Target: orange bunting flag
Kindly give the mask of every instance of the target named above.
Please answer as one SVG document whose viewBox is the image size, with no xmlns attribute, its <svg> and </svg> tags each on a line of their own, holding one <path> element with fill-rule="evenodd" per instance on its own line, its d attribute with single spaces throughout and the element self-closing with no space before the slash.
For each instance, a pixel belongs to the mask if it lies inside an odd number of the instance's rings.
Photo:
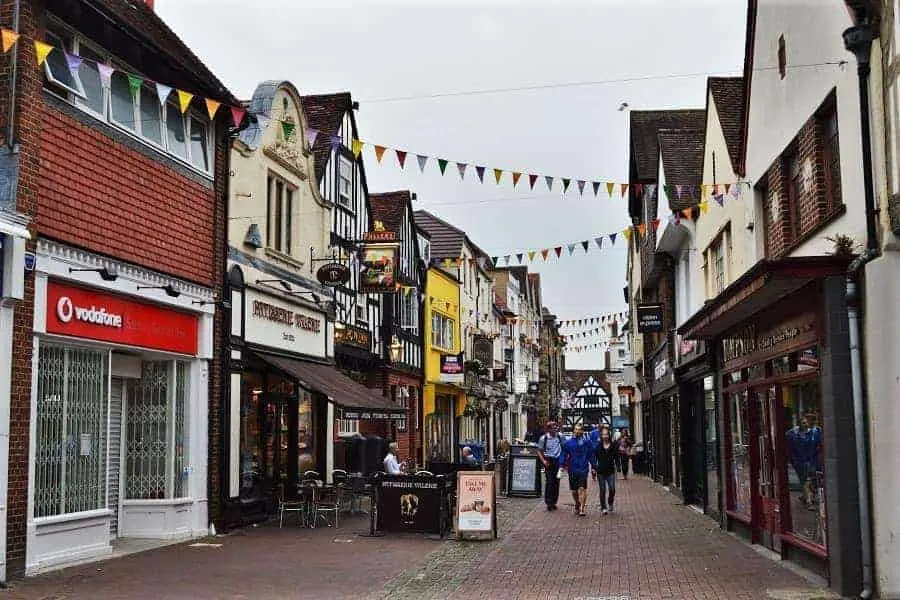
<svg viewBox="0 0 900 600">
<path fill-rule="evenodd" d="M 608 194 L 611 199 L 612 195 L 615 184 L 614 182 L 607 182 L 606 185 Z"/>
<path fill-rule="evenodd" d="M 717 196 L 718 194 L 719 196 L 719 186 L 718 184 L 714 184 L 713 187 L 713 194 Z"/>
<path fill-rule="evenodd" d="M 221 105 L 218 101 L 212 99 L 206 98 L 205 102 L 208 112 L 210 120 L 214 120 L 216 114 L 218 110 Z"/>
<path fill-rule="evenodd" d="M 543 249 L 540 251 L 544 261 L 548 260 L 547 259 L 549 254 L 549 250 L 547 249 Z"/>
<path fill-rule="evenodd" d="M 515 188 L 517 184 L 520 177 L 521 177 L 521 173 L 517 172 L 513 172 L 512 177 L 513 185 Z"/>
<path fill-rule="evenodd" d="M 681 211 L 681 212 L 683 216 L 687 219 L 691 219 L 692 217 L 692 213 L 693 209 L 691 208 L 686 208 Z"/>
<path fill-rule="evenodd" d="M 380 163 L 383 157 L 386 147 L 377 145 L 375 145 L 374 148 L 377 162 Z"/>
<path fill-rule="evenodd" d="M 184 114 L 187 110 L 193 97 L 193 94 L 182 90 L 177 90 L 177 94 L 181 113 Z"/>
<path fill-rule="evenodd" d="M 11 48 L 17 41 L 19 37 L 19 34 L 12 30 L 4 28 L 0 29 L 0 38 L 2 38 L 2 49 L 4 53 L 8 52 Z"/>
<path fill-rule="evenodd" d="M 499 184 L 502 176 L 503 171 L 500 169 L 495 169 L 497 168 L 493 169 L 494 174 L 496 183 Z"/>
<path fill-rule="evenodd" d="M 621 195 L 624 199 L 625 197 L 627 192 L 628 184 L 623 182 L 620 186 Z"/>
<path fill-rule="evenodd" d="M 352 151 L 354 158 L 358 158 L 362 150 L 363 146 L 363 142 L 358 139 L 353 139 L 351 145 Z"/>
<path fill-rule="evenodd" d="M 35 39 L 34 43 L 36 54 L 37 62 L 38 66 L 42 65 L 51 51 L 53 50 L 53 46 Z"/>
<path fill-rule="evenodd" d="M 639 234 L 643 236 L 646 232 L 646 223 L 642 223 L 637 226 L 637 227 Z"/>
</svg>

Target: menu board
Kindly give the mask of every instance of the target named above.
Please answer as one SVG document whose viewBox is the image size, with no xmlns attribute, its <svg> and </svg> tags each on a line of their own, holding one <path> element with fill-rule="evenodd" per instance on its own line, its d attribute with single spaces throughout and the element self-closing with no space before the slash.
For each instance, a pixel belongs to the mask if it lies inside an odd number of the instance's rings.
<svg viewBox="0 0 900 600">
<path fill-rule="evenodd" d="M 514 492 L 534 493 L 535 489 L 535 482 L 537 478 L 537 474 L 538 462 L 536 457 L 512 456 L 512 472 L 510 490 Z"/>
<path fill-rule="evenodd" d="M 465 533 L 490 534 L 493 538 L 496 534 L 496 498 L 493 472 L 458 471 L 457 476 L 457 512 L 456 516 L 457 524 L 457 538 L 461 538 Z"/>
</svg>

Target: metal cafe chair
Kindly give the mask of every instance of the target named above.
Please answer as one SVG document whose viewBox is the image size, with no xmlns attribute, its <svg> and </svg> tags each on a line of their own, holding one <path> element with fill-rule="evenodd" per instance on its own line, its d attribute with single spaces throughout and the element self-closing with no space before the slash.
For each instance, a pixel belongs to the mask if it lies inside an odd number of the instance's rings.
<svg viewBox="0 0 900 600">
<path fill-rule="evenodd" d="M 433 473 L 429 471 L 422 470 L 415 473 L 416 476 L 430 477 L 434 477 Z"/>
<path fill-rule="evenodd" d="M 299 479 L 302 481 L 321 481 L 322 479 L 321 475 L 316 471 L 310 470 L 306 470 Z"/>
<path fill-rule="evenodd" d="M 284 515 L 286 513 L 294 512 L 298 514 L 298 523 L 302 525 L 306 524 L 308 515 L 309 505 L 306 497 L 300 490 L 290 494 L 285 486 L 282 482 L 278 487 L 277 495 L 278 505 L 277 509 L 279 514 L 279 528 L 283 527 Z"/>
<path fill-rule="evenodd" d="M 318 520 L 322 519 L 328 527 L 339 527 L 339 516 L 343 506 L 344 484 L 336 484 L 338 485 L 324 487 L 317 490 L 317 496 L 313 516 L 313 528 Z"/>
</svg>

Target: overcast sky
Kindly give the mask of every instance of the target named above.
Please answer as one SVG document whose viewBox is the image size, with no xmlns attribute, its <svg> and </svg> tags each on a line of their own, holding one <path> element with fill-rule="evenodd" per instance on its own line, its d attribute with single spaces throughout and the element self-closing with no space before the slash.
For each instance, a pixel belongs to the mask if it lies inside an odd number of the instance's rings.
<svg viewBox="0 0 900 600">
<path fill-rule="evenodd" d="M 498 187 L 489 171 L 479 185 L 472 167 L 462 183 L 452 162 L 443 178 L 432 162 L 421 175 L 412 155 L 401 172 L 392 153 L 378 166 L 370 150 L 364 153 L 370 192 L 410 189 L 418 194 L 418 205 L 459 226 L 491 256 L 578 242 L 624 229 L 629 220 L 621 198 L 578 196 L 574 180 L 626 180 L 627 111 L 617 110 L 624 101 L 633 109 L 704 107 L 705 74 L 740 74 L 743 57 L 746 0 L 676 0 L 506 1 L 400 2 L 349 0 L 155 0 L 159 13 L 238 98 L 249 98 L 260 80 L 288 79 L 304 94 L 350 91 L 361 106 L 357 116 L 362 140 L 454 161 L 574 179 L 564 197 L 559 186 L 550 194 L 542 180 L 531 192 L 524 177 L 514 191 L 508 175 Z M 544 305 L 564 320 L 624 311 L 625 253 L 621 240 L 611 249 L 607 239 L 601 251 L 582 252 L 543 264 L 539 255 L 531 268 L 542 275 Z M 568 354 L 568 368 L 602 368 L 600 352 Z M 537 86 L 543 89 L 439 96 L 434 95 Z"/>
</svg>

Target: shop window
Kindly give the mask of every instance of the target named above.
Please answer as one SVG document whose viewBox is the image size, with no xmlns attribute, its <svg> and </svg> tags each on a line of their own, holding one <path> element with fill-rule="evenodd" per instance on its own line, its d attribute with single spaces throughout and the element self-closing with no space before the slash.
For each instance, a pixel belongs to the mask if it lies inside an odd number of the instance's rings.
<svg viewBox="0 0 900 600">
<path fill-rule="evenodd" d="M 341 436 L 354 436 L 359 434 L 359 421 L 355 419 L 338 419 L 338 434 Z"/>
<path fill-rule="evenodd" d="M 243 391 L 241 398 L 240 458 L 241 496 L 246 497 L 252 495 L 258 479 L 262 474 L 263 465 L 261 455 L 260 407 L 263 391 L 262 377 L 258 374 L 249 372 L 244 374 Z"/>
<path fill-rule="evenodd" d="M 433 346 L 446 350 L 453 350 L 454 338 L 453 334 L 454 324 L 453 320 L 440 314 L 434 313 L 432 316 L 432 338 L 431 342 Z"/>
<path fill-rule="evenodd" d="M 823 151 L 825 178 L 825 197 L 827 214 L 831 216 L 842 204 L 842 197 L 840 165 L 840 156 L 838 124 L 835 98 L 831 96 L 817 117 L 823 136 Z"/>
<path fill-rule="evenodd" d="M 316 469 L 314 437 L 314 427 L 312 405 L 312 397 L 310 393 L 304 389 L 300 389 L 298 397 L 298 423 L 297 427 L 298 453 L 298 473 Z"/>
<path fill-rule="evenodd" d="M 782 388 L 785 421 L 785 466 L 789 492 L 790 533 L 824 547 L 827 541 L 823 444 L 823 435 L 821 427 L 822 402 L 818 379 L 786 385 Z"/>
<path fill-rule="evenodd" d="M 106 506 L 109 352 L 41 344 L 38 357 L 38 381 L 35 436 L 34 513 L 37 518 L 102 509 Z"/>
<path fill-rule="evenodd" d="M 751 440 L 748 395 L 746 391 L 728 393 L 728 410 L 730 430 L 730 448 L 731 454 L 730 477 L 730 491 L 728 505 L 728 509 L 749 519 L 751 515 L 751 451 L 750 446 Z"/>
<path fill-rule="evenodd" d="M 406 409 L 406 415 L 408 418 L 408 409 L 410 405 L 410 391 L 408 387 L 404 386 L 392 386 L 392 394 L 398 406 Z M 397 430 L 400 432 L 406 432 L 408 427 L 408 421 L 406 417 L 405 419 L 396 421 Z"/>
<path fill-rule="evenodd" d="M 127 74 L 135 71 L 55 19 L 50 19 L 45 36 L 46 42 L 55 47 L 44 62 L 44 72 L 47 87 L 87 113 L 128 133 L 132 136 L 206 174 L 212 174 L 211 146 L 213 137 L 211 123 L 202 112 L 189 110 L 183 114 L 176 102 L 160 98 L 155 84 L 145 83 L 133 89 Z M 118 69 L 112 74 L 109 89 L 103 88 L 97 63 L 113 65 Z M 70 70 L 66 57 L 62 51 L 84 58 L 77 70 Z"/>
<path fill-rule="evenodd" d="M 184 497 L 186 491 L 185 487 L 184 416 L 185 402 L 188 390 L 188 363 L 171 361 L 143 361 L 141 379 L 126 379 L 125 416 L 125 499 L 158 499 Z"/>
<path fill-rule="evenodd" d="M 266 243 L 268 247 L 284 254 L 290 254 L 292 246 L 292 225 L 294 188 L 275 175 L 269 175 L 267 182 L 267 230 Z"/>
</svg>

